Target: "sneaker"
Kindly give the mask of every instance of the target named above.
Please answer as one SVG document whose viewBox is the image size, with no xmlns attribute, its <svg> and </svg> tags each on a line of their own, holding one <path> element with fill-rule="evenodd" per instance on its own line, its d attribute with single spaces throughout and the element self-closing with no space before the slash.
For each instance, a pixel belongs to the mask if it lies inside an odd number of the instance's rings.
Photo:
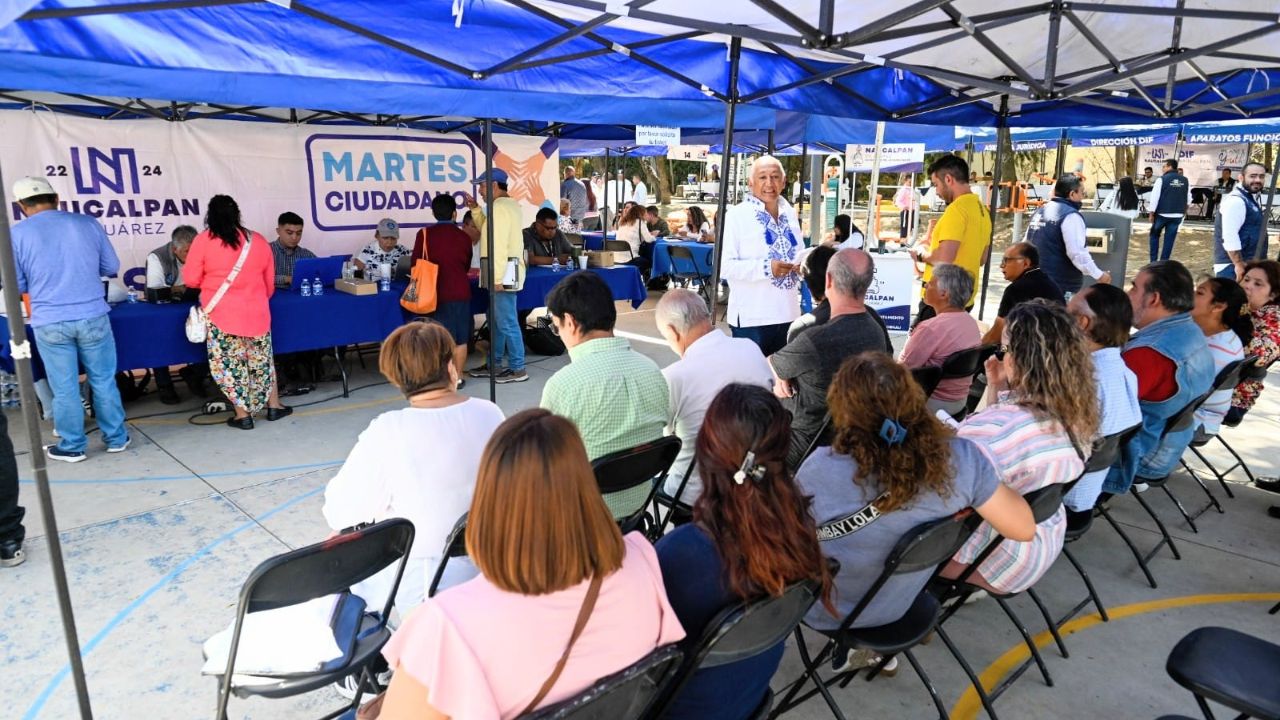
<svg viewBox="0 0 1280 720">
<path fill-rule="evenodd" d="M 873 668 L 881 662 L 882 656 L 872 651 L 864 649 L 856 649 L 847 652 L 842 662 L 838 663 L 833 662 L 833 671 L 837 674 L 852 672 L 866 668 Z M 896 675 L 898 665 L 896 656 L 888 661 L 879 674 L 889 677 Z"/>
<path fill-rule="evenodd" d="M 454 389 L 459 391 L 463 389 L 466 385 L 466 378 L 459 378 Z"/>
<path fill-rule="evenodd" d="M 131 437 L 127 437 L 123 444 L 116 446 L 108 446 L 106 450 L 107 453 L 120 453 L 127 450 L 131 443 Z"/>
<path fill-rule="evenodd" d="M 160 402 L 167 405 L 172 405 L 179 404 L 181 400 L 178 394 L 172 385 L 171 385 L 160 388 L 158 393 Z"/>
<path fill-rule="evenodd" d="M 473 378 L 488 378 L 491 373 L 488 364 L 482 364 L 482 365 L 471 369 L 467 371 L 467 375 Z"/>
<path fill-rule="evenodd" d="M 499 374 L 496 378 L 496 383 L 500 384 L 526 382 L 529 377 L 525 370 L 518 370 L 514 371 L 508 369 Z"/>
<path fill-rule="evenodd" d="M 21 541 L 13 540 L 0 542 L 0 567 L 14 567 L 21 564 L 25 561 L 25 555 L 23 550 Z"/>
<path fill-rule="evenodd" d="M 60 434 L 56 428 L 55 427 L 52 431 L 52 436 L 55 438 L 61 439 L 62 436 Z"/>
<path fill-rule="evenodd" d="M 1149 484 L 1142 482 L 1137 482 L 1132 484 L 1132 490 L 1137 493 L 1141 493 L 1146 492 L 1149 488 Z"/>
<path fill-rule="evenodd" d="M 333 687 L 336 693 L 348 701 L 354 700 L 357 690 L 360 673 L 353 673 L 334 683 Z M 388 670 L 377 674 L 376 679 L 380 689 L 385 689 L 389 684 L 392 672 Z M 366 689 L 361 698 L 362 705 L 374 699 L 378 693 Z"/>
<path fill-rule="evenodd" d="M 48 458 L 70 463 L 76 463 L 86 460 L 88 456 L 83 452 L 75 452 L 63 450 L 55 445 L 49 445 L 44 448 Z"/>
<path fill-rule="evenodd" d="M 1254 483 L 1255 487 L 1269 492 L 1280 493 L 1280 478 L 1258 476 Z"/>
<path fill-rule="evenodd" d="M 969 605 L 987 598 L 989 595 L 987 591 L 979 589 L 970 594 L 964 601 L 964 605 Z"/>
</svg>

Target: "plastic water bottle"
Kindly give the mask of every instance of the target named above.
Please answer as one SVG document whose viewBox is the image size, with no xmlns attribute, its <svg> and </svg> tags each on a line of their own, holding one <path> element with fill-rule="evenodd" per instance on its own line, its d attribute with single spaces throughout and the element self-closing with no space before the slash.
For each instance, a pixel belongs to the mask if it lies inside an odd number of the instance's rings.
<svg viewBox="0 0 1280 720">
<path fill-rule="evenodd" d="M 134 288 L 130 287 L 127 292 L 127 302 L 131 304 L 138 302 L 138 293 Z"/>
<path fill-rule="evenodd" d="M 19 393 L 16 376 L 10 373 L 3 373 L 0 377 L 0 406 L 7 408 L 13 408 L 20 406 Z"/>
<path fill-rule="evenodd" d="M 553 262 L 551 267 L 552 273 L 559 273 L 562 267 L 558 260 L 558 256 L 553 255 Z"/>
<path fill-rule="evenodd" d="M 310 297 L 311 293 L 311 284 L 304 279 L 300 284 L 300 292 L 303 297 Z"/>
<path fill-rule="evenodd" d="M 388 274 L 383 274 L 380 278 L 379 283 L 380 287 L 380 291 L 385 292 L 390 292 L 390 278 Z"/>
<path fill-rule="evenodd" d="M 313 280 L 312 287 L 312 294 L 315 296 L 322 296 L 324 293 L 324 287 L 321 280 L 318 276 Z"/>
</svg>

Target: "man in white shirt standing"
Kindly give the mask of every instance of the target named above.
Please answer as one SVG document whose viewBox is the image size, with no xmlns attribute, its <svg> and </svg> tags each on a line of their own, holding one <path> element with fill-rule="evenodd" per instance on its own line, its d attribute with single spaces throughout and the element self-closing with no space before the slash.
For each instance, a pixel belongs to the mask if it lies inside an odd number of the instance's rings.
<svg viewBox="0 0 1280 720">
<path fill-rule="evenodd" d="M 772 378 L 772 371 L 762 352 L 749 340 L 729 337 L 714 327 L 711 314 L 704 300 L 696 292 L 677 287 L 666 292 L 658 303 L 655 312 L 655 321 L 659 331 L 670 347 L 681 359 L 663 369 L 669 392 L 668 433 L 678 436 L 682 442 L 681 449 L 667 476 L 664 492 L 685 505 L 691 506 L 700 494 L 702 485 L 694 466 L 695 442 L 709 404 L 725 385 L 739 383 L 769 388 Z M 679 488 L 687 472 L 689 477 L 682 492 Z"/>
<path fill-rule="evenodd" d="M 1150 237 L 1150 262 L 1170 259 L 1178 230 L 1185 214 L 1189 196 L 1189 182 L 1178 170 L 1178 163 L 1176 159 L 1168 159 L 1163 166 L 1163 175 L 1155 181 L 1148 196 L 1147 205 L 1151 210 L 1149 217 L 1151 224 Z M 1159 243 L 1163 234 L 1163 246 Z"/>
<path fill-rule="evenodd" d="M 169 289 L 174 300 L 181 299 L 186 289 L 182 283 L 182 268 L 185 263 L 192 242 L 198 231 L 193 226 L 183 225 L 173 229 L 170 242 L 152 251 L 146 258 L 146 288 L 150 290 Z M 208 397 L 203 378 L 209 374 L 206 362 L 184 366 L 179 372 L 193 395 L 201 398 Z M 174 386 L 169 366 L 152 368 L 156 382 L 159 398 L 163 404 L 178 404 L 181 399 Z"/>
<path fill-rule="evenodd" d="M 649 198 L 646 184 L 644 182 L 642 176 L 638 173 L 634 173 L 632 177 L 633 191 L 631 198 L 636 204 L 646 208 L 649 204 Z"/>
<path fill-rule="evenodd" d="M 621 206 L 633 198 L 633 189 L 631 183 L 625 177 L 623 171 L 619 170 L 616 174 L 616 178 L 608 180 L 605 189 L 605 200 L 603 205 L 609 211 L 609 223 L 615 223 Z"/>
<path fill-rule="evenodd" d="M 1068 297 L 1080 290 L 1083 285 L 1083 277 L 1086 273 L 1097 282 L 1110 284 L 1111 275 L 1097 267 L 1087 246 L 1085 221 L 1079 211 L 1083 200 L 1083 183 L 1077 175 L 1068 174 L 1060 177 L 1055 184 L 1052 199 L 1033 214 L 1024 239 L 1039 251 L 1040 268 Z"/>
<path fill-rule="evenodd" d="M 1257 257 L 1265 257 L 1267 253 L 1264 214 L 1260 201 L 1260 192 L 1265 181 L 1266 169 L 1261 163 L 1249 162 L 1243 168 L 1240 182 L 1220 200 L 1218 214 L 1215 221 L 1214 246 L 1214 274 L 1220 277 L 1242 281 L 1246 263 Z M 1259 241 L 1263 245 L 1259 253 Z"/>
<path fill-rule="evenodd" d="M 765 355 L 770 355 L 785 346 L 788 327 L 800 314 L 798 289 L 800 282 L 798 257 L 802 235 L 793 207 L 781 196 L 786 178 L 781 164 L 774 156 L 763 155 L 752 164 L 749 177 L 751 193 L 742 203 L 727 209 L 723 227 L 722 274 L 731 286 L 727 317 L 734 337 L 744 337 L 756 343 Z"/>
</svg>

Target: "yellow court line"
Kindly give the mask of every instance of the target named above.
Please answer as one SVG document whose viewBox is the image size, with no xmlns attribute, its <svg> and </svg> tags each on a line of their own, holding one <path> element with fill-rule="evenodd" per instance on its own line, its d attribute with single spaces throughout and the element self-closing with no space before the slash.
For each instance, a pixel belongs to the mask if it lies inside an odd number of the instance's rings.
<svg viewBox="0 0 1280 720">
<path fill-rule="evenodd" d="M 1236 593 L 1232 594 L 1210 594 L 1175 597 L 1142 602 L 1108 609 L 1108 614 L 1112 621 L 1161 610 L 1194 606 L 1238 602 L 1274 602 L 1280 600 L 1280 593 Z M 1020 642 L 987 667 L 979 676 L 982 686 L 989 691 L 1014 669 L 1031 656 L 1025 643 Z M 970 685 L 951 710 L 950 717 L 954 720 L 974 720 L 982 709 L 976 690 Z M 1100 614 L 1095 613 L 1074 618 L 1060 628 L 1060 635 L 1065 637 L 1102 623 Z M 1032 638 L 1038 648 L 1044 648 L 1053 642 L 1052 634 L 1046 630 Z"/>
<path fill-rule="evenodd" d="M 374 407 L 394 402 L 403 402 L 403 398 L 399 396 L 351 404 L 344 404 L 328 408 L 308 409 L 296 411 L 292 417 L 307 417 Z M 146 418 L 144 419 L 128 421 L 136 425 L 185 425 L 189 424 L 187 419 L 174 419 Z"/>
</svg>

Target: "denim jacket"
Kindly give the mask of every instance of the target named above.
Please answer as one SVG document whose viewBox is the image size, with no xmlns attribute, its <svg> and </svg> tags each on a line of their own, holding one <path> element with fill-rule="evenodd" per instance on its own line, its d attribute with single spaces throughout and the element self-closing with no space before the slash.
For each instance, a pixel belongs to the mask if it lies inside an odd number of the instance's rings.
<svg viewBox="0 0 1280 720">
<path fill-rule="evenodd" d="M 1188 313 L 1179 313 L 1151 324 L 1137 333 L 1124 347 L 1124 351 L 1147 346 L 1175 361 L 1177 390 L 1170 398 L 1159 402 L 1139 401 L 1142 412 L 1142 428 L 1121 454 L 1120 458 L 1112 468 L 1103 487 L 1104 492 L 1119 494 L 1127 492 L 1136 478 L 1163 478 L 1172 471 L 1193 436 L 1194 422 L 1185 430 L 1162 436 L 1167 420 L 1210 390 L 1215 374 L 1212 356 L 1202 332 Z"/>
</svg>

